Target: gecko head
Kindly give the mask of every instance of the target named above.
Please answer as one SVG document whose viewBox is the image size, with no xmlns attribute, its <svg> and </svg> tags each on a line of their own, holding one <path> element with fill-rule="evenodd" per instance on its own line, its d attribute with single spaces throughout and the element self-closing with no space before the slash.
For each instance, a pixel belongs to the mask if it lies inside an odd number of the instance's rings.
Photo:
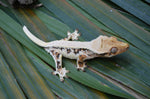
<svg viewBox="0 0 150 99">
<path fill-rule="evenodd" d="M 92 45 L 94 44 L 96 46 L 92 46 L 96 52 L 99 54 L 104 55 L 104 57 L 111 57 L 122 53 L 126 51 L 129 47 L 130 46 L 126 43 L 119 41 L 118 41 L 116 37 L 111 37 L 103 36 L 99 36 L 98 38 L 92 41 Z"/>
</svg>

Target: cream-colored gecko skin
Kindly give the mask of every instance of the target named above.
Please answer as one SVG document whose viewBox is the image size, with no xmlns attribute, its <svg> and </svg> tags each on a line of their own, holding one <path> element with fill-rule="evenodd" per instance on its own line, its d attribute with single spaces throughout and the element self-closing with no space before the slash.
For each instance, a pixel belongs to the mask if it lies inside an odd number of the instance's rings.
<svg viewBox="0 0 150 99">
<path fill-rule="evenodd" d="M 129 47 L 130 46 L 126 43 L 119 41 L 114 37 L 100 36 L 95 39 L 91 41 L 84 42 L 78 41 L 68 41 L 71 40 L 77 40 L 79 35 L 77 30 L 76 30 L 72 33 L 68 32 L 68 37 L 64 39 L 60 40 L 58 40 L 50 42 L 45 42 L 41 40 L 36 37 L 28 30 L 26 26 L 25 27 L 24 25 L 23 30 L 25 33 L 33 42 L 42 47 L 44 47 L 44 48 L 47 52 L 51 54 L 55 62 L 56 67 L 56 71 L 53 72 L 54 75 L 58 74 L 60 78 L 61 81 L 65 80 L 64 79 L 64 77 L 68 77 L 66 75 L 69 71 L 64 68 L 62 68 L 62 56 L 71 59 L 76 59 L 77 61 L 77 69 L 80 70 L 84 71 L 85 66 L 86 68 L 85 60 L 90 59 L 97 57 L 111 57 L 117 55 L 126 51 Z"/>
</svg>

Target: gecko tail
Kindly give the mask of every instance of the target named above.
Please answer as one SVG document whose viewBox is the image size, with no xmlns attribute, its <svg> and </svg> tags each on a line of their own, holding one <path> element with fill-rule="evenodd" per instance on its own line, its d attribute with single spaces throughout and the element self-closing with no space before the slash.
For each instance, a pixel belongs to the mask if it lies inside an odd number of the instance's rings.
<svg viewBox="0 0 150 99">
<path fill-rule="evenodd" d="M 45 42 L 41 40 L 36 37 L 30 32 L 26 26 L 23 26 L 23 30 L 25 33 L 33 42 L 42 47 L 47 47 L 48 43 Z"/>
</svg>

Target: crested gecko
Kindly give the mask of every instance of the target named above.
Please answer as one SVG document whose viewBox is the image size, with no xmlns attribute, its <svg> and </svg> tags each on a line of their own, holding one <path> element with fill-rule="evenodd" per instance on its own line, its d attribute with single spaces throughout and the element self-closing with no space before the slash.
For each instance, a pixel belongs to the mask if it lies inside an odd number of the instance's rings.
<svg viewBox="0 0 150 99">
<path fill-rule="evenodd" d="M 126 51 L 129 47 L 129 45 L 128 44 L 117 40 L 118 39 L 114 37 L 102 36 L 102 35 L 91 41 L 83 41 L 85 42 L 77 41 L 68 41 L 71 40 L 78 40 L 78 36 L 80 36 L 80 35 L 76 29 L 73 33 L 68 32 L 68 37 L 64 39 L 50 42 L 45 42 L 41 40 L 36 37 L 28 30 L 26 26 L 23 26 L 23 30 L 25 33 L 33 42 L 42 47 L 44 47 L 45 50 L 52 55 L 53 58 L 55 62 L 56 69 L 57 70 L 53 72 L 54 75 L 58 74 L 60 78 L 61 82 L 62 81 L 65 79 L 63 78 L 68 76 L 65 74 L 69 72 L 69 71 L 62 67 L 62 56 L 71 59 L 76 59 L 77 61 L 77 69 L 80 70 L 84 71 L 84 69 L 86 66 L 85 60 L 90 59 L 97 57 L 111 57 L 117 55 Z"/>
</svg>

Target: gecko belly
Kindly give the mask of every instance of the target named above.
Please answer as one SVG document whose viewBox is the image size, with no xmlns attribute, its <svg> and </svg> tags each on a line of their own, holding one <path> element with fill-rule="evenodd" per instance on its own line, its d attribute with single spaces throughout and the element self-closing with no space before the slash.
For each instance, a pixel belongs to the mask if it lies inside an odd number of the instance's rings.
<svg viewBox="0 0 150 99">
<path fill-rule="evenodd" d="M 79 49 L 67 48 L 59 48 L 58 50 L 60 54 L 61 52 L 62 56 L 70 59 L 77 59 L 79 56 L 81 52 Z"/>
<path fill-rule="evenodd" d="M 68 54 L 67 52 L 61 52 L 62 56 L 70 59 L 77 59 L 79 56 L 79 54 L 75 54 L 72 52 Z"/>
</svg>

